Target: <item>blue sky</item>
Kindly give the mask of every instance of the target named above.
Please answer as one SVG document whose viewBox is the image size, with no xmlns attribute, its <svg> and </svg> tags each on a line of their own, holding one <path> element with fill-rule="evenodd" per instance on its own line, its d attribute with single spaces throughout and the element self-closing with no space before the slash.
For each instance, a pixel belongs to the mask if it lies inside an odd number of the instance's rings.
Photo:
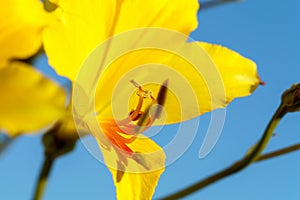
<svg viewBox="0 0 300 200">
<path fill-rule="evenodd" d="M 201 128 L 191 146 L 180 159 L 168 167 L 159 182 L 156 192 L 154 197 L 160 197 L 178 190 L 231 164 L 242 157 L 250 146 L 254 144 L 260 137 L 270 118 L 280 102 L 280 96 L 283 91 L 300 80 L 300 60 L 299 51 L 300 41 L 298 37 L 300 33 L 299 8 L 300 2 L 291 0 L 283 1 L 275 0 L 271 1 L 250 0 L 240 3 L 233 3 L 206 10 L 201 11 L 199 15 L 199 28 L 191 34 L 194 39 L 223 45 L 231 48 L 252 59 L 257 63 L 260 76 L 266 85 L 258 88 L 252 96 L 246 98 L 234 100 L 227 108 L 226 122 L 220 139 L 211 153 L 203 159 L 199 159 L 198 155 L 211 114 L 206 114 L 200 117 Z M 285 199 L 294 200 L 299 199 L 300 172 L 299 151 L 282 157 L 255 164 L 243 171 L 208 187 L 186 198 L 187 199 L 227 199 L 240 200 L 267 199 L 278 200 Z M 45 195 L 45 200 L 56 199 L 114 199 L 114 190 L 111 176 L 105 166 L 100 163 L 89 154 L 81 143 L 77 144 L 75 151 L 57 160 L 54 166 Z M 43 151 L 39 135 L 34 137 L 21 137 L 12 144 L 0 159 L 0 190 L 1 199 L 30 199 L 43 157 Z M 299 126 L 300 113 L 294 113 L 287 116 L 283 119 L 266 150 L 270 151 L 300 142 L 298 124 Z M 168 126 L 163 130 L 166 137 L 176 130 L 177 126 Z"/>
</svg>

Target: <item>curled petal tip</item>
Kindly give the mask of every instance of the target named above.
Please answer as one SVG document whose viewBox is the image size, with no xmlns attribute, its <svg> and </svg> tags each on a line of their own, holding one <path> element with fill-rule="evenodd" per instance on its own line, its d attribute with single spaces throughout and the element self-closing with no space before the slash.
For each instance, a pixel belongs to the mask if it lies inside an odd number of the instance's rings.
<svg viewBox="0 0 300 200">
<path fill-rule="evenodd" d="M 263 86 L 267 85 L 266 84 L 266 82 L 262 81 L 260 81 L 259 84 Z"/>
</svg>

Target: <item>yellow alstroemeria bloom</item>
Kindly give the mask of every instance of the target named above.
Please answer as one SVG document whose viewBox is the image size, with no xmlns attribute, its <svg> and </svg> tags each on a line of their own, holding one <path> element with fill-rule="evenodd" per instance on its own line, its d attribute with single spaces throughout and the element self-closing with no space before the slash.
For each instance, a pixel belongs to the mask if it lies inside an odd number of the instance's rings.
<svg viewBox="0 0 300 200">
<path fill-rule="evenodd" d="M 58 84 L 53 81 L 48 79 L 30 65 L 20 62 L 15 61 L 6 66 L 0 68 L 0 78 L 1 82 L 0 87 L 1 94 L 0 95 L 0 129 L 3 129 L 9 136 L 14 137 L 24 133 L 35 132 L 50 125 L 61 116 L 65 110 L 65 105 L 67 96 L 66 93 Z"/>
<path fill-rule="evenodd" d="M 47 21 L 47 13 L 43 9 L 42 3 L 36 0 L 29 0 L 25 1 L 21 0 L 11 0 L 9 1 L 2 1 L 0 4 L 0 45 L 0 62 L 13 59 L 25 59 L 33 55 L 40 48 L 42 43 L 41 38 L 41 32 L 48 22 Z"/>
<path fill-rule="evenodd" d="M 48 126 L 60 117 L 65 110 L 65 105 L 67 97 L 66 92 L 54 81 L 47 78 L 33 67 L 20 61 L 13 61 L 16 59 L 25 59 L 35 54 L 41 46 L 41 35 L 42 29 L 47 25 L 47 13 L 43 11 L 43 6 L 41 2 L 34 0 L 22 1 L 24 0 L 13 0 L 0 2 L 0 84 L 0 129 L 6 132 L 10 137 L 14 137 L 24 133 L 32 133 Z"/>
<path fill-rule="evenodd" d="M 113 61 L 98 74 L 99 84 L 96 94 L 95 106 L 98 113 L 96 123 L 100 125 L 95 127 L 89 126 L 93 132 L 100 130 L 107 138 L 94 134 L 98 142 L 106 163 L 112 173 L 117 192 L 117 199 L 151 199 L 158 180 L 164 169 L 165 156 L 161 148 L 149 138 L 143 137 L 140 133 L 153 124 L 167 124 L 176 123 L 196 117 L 205 112 L 224 107 L 234 98 L 246 96 L 252 93 L 259 83 L 255 63 L 222 46 L 194 42 L 188 43 L 179 39 L 175 43 L 181 53 L 191 55 L 195 61 L 198 57 L 203 68 L 209 71 L 217 70 L 218 74 L 208 78 L 220 77 L 222 81 L 222 87 L 217 83 L 215 90 L 211 91 L 214 87 L 211 82 L 208 88 L 205 78 L 186 60 L 169 52 L 157 51 L 147 49 L 129 53 Z M 198 2 L 194 0 L 187 1 L 183 0 L 154 0 L 148 1 L 128 0 L 100 1 L 58 0 L 53 2 L 57 8 L 51 13 L 53 18 L 51 23 L 44 32 L 43 40 L 50 65 L 54 67 L 58 73 L 75 81 L 81 65 L 93 49 L 110 37 L 128 31 L 139 28 L 155 27 L 173 30 L 188 36 L 197 26 L 196 14 L 198 9 Z M 102 67 L 101 62 L 109 57 L 114 48 L 122 47 L 134 44 L 125 41 L 114 46 L 114 39 L 111 44 L 107 44 L 104 52 L 94 59 L 88 59 L 83 66 L 91 64 Z M 150 67 L 135 71 L 127 80 L 123 79 L 137 66 L 146 66 L 150 63 L 158 63 L 180 73 L 179 77 L 160 70 L 158 66 L 154 69 Z M 160 105 L 164 107 L 165 121 L 153 120 L 157 118 L 148 117 L 148 109 L 152 105 Z M 182 87 L 180 77 L 184 77 L 194 94 L 193 98 L 198 100 L 195 105 L 189 101 L 191 96 L 184 96 L 186 88 Z M 179 111 L 181 98 L 177 98 L 169 89 L 164 91 L 164 87 L 181 89 L 185 103 L 183 108 Z M 157 77 L 155 84 L 147 84 L 147 77 L 153 78 Z M 147 30 L 139 36 L 147 42 Z M 156 33 L 156 39 L 150 35 L 150 41 L 162 38 Z M 116 92 L 114 88 L 122 84 L 121 89 Z M 86 112 L 77 111 L 82 118 Z M 139 39 L 127 37 L 129 41 Z M 89 74 L 86 74 L 85 80 L 89 80 Z M 202 50 L 194 52 L 197 48 Z M 120 84 L 119 80 L 125 80 Z M 89 90 L 94 86 L 88 86 Z M 116 94 L 116 100 L 112 97 Z M 159 103 L 161 99 L 165 103 Z"/>
</svg>

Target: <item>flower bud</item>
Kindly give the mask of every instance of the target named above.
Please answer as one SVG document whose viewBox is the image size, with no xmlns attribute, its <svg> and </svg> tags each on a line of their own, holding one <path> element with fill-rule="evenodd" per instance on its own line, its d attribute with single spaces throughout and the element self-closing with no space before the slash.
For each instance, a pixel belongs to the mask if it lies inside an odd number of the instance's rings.
<svg viewBox="0 0 300 200">
<path fill-rule="evenodd" d="M 293 112 L 300 111 L 300 83 L 299 83 L 292 85 L 290 89 L 286 90 L 282 95 L 282 104 L 288 112 Z"/>
</svg>

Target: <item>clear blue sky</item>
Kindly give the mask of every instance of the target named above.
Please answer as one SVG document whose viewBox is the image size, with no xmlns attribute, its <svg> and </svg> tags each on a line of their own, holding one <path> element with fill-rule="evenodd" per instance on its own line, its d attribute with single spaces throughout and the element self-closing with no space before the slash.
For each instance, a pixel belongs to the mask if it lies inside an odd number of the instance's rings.
<svg viewBox="0 0 300 200">
<path fill-rule="evenodd" d="M 202 129 L 200 129 L 192 145 L 180 159 L 167 168 L 161 178 L 154 197 L 160 197 L 180 189 L 229 165 L 242 157 L 249 147 L 255 143 L 261 135 L 271 116 L 279 104 L 280 94 L 292 84 L 300 81 L 300 57 L 299 52 L 300 40 L 299 1 L 289 0 L 283 1 L 275 0 L 269 1 L 250 0 L 240 3 L 228 4 L 200 12 L 199 17 L 199 28 L 191 35 L 194 39 L 216 43 L 229 47 L 256 61 L 261 78 L 266 82 L 266 86 L 260 87 L 252 96 L 234 101 L 227 109 L 226 122 L 221 137 L 216 146 L 210 154 L 201 160 L 197 157 L 209 120 L 210 114 L 202 115 L 200 119 Z M 283 199 L 298 200 L 300 195 L 299 189 L 300 181 L 300 151 L 276 159 L 254 164 L 247 169 L 237 174 L 208 187 L 185 199 L 211 199 L 254 200 L 266 199 L 279 200 Z M 90 155 L 79 142 L 75 151 L 57 160 L 53 169 L 45 196 L 45 200 L 56 199 L 114 199 L 114 191 L 112 179 L 107 169 Z M 14 200 L 31 198 L 34 186 L 43 158 L 43 151 L 39 135 L 34 137 L 22 137 L 15 141 L 0 159 L 0 199 Z M 300 142 L 299 131 L 300 112 L 287 116 L 279 126 L 266 151 L 274 150 L 282 147 Z M 163 130 L 166 137 L 176 130 L 176 126 L 169 126 Z"/>
</svg>

